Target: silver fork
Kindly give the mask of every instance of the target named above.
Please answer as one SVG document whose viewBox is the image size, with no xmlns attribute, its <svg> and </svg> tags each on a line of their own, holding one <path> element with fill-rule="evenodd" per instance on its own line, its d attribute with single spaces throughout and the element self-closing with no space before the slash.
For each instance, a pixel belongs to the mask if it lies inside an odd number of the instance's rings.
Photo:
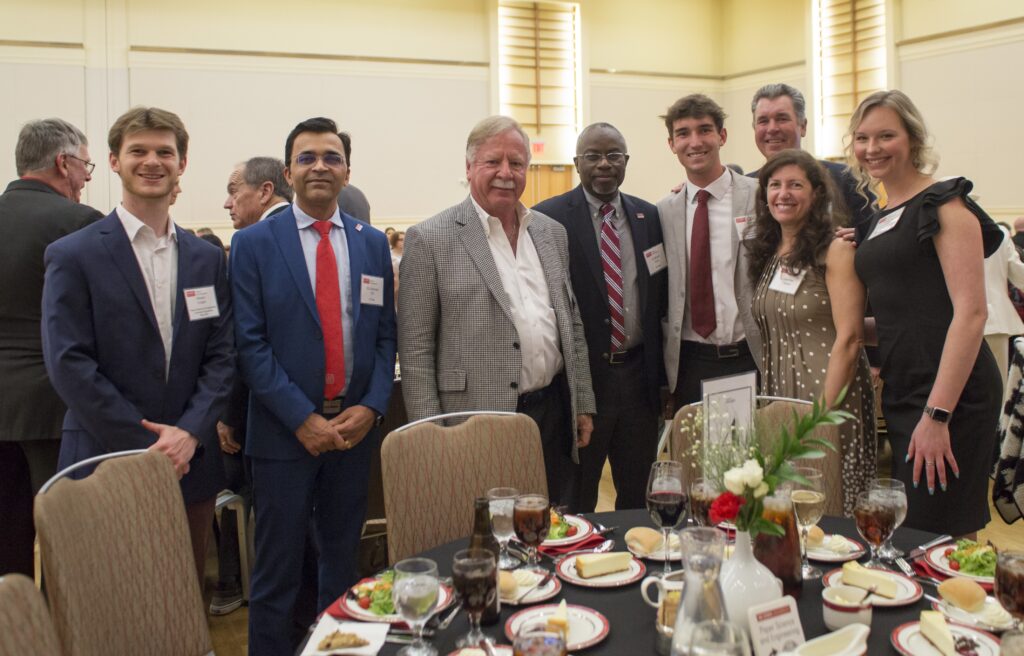
<svg viewBox="0 0 1024 656">
<path fill-rule="evenodd" d="M 903 557 L 897 557 L 894 561 L 895 563 L 903 573 L 909 577 L 914 577 L 918 576 L 917 572 L 913 568 Z"/>
<path fill-rule="evenodd" d="M 463 605 L 457 601 L 447 615 L 437 623 L 436 631 L 443 631 L 448 628 Z"/>
</svg>

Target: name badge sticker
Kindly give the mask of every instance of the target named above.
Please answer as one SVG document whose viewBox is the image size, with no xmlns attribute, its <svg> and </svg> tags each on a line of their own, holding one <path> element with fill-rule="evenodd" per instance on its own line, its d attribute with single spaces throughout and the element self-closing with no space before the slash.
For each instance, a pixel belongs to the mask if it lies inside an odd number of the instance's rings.
<svg viewBox="0 0 1024 656">
<path fill-rule="evenodd" d="M 650 275 L 654 275 L 667 267 L 667 258 L 663 243 L 660 243 L 646 250 L 643 253 Z"/>
<path fill-rule="evenodd" d="M 190 321 L 197 321 L 219 317 L 220 314 L 214 286 L 206 286 L 204 287 L 188 288 L 184 289 L 184 297 Z"/>
<path fill-rule="evenodd" d="M 734 220 L 735 229 L 740 240 L 744 240 L 744 234 L 748 226 L 752 224 L 753 217 L 747 216 L 737 216 Z"/>
<path fill-rule="evenodd" d="M 769 289 L 789 295 L 794 295 L 798 290 L 805 276 L 806 270 L 800 271 L 796 271 L 784 265 L 780 265 L 777 269 L 769 286 Z"/>
<path fill-rule="evenodd" d="M 361 277 L 361 285 L 360 300 L 362 304 L 379 306 L 383 306 L 384 281 L 383 277 L 364 274 Z"/>
<path fill-rule="evenodd" d="M 878 222 L 875 228 L 869 236 L 868 241 L 878 236 L 892 230 L 898 223 L 905 208 L 900 208 L 881 218 Z"/>
</svg>

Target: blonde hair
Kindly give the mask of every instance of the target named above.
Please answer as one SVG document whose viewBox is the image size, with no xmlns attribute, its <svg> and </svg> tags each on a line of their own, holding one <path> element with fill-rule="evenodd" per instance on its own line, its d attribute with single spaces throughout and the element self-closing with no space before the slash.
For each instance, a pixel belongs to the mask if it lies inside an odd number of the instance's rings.
<svg viewBox="0 0 1024 656">
<path fill-rule="evenodd" d="M 931 140 L 922 115 L 911 99 L 900 90 L 884 90 L 873 93 L 863 100 L 851 117 L 847 133 L 844 138 L 844 151 L 851 171 L 857 181 L 856 189 L 860 196 L 868 200 L 867 189 L 874 189 L 877 185 L 856 159 L 853 150 L 855 132 L 868 113 L 878 107 L 887 107 L 896 113 L 908 135 L 910 146 L 910 160 L 916 170 L 925 175 L 930 175 L 936 170 L 939 160 L 931 145 Z"/>
<path fill-rule="evenodd" d="M 515 131 L 520 135 L 525 145 L 527 162 L 531 159 L 530 139 L 526 132 L 516 120 L 510 117 L 499 115 L 494 115 L 484 119 L 475 125 L 468 137 L 466 148 L 466 162 L 472 162 L 475 158 L 477 149 L 486 141 L 507 131 Z"/>
</svg>

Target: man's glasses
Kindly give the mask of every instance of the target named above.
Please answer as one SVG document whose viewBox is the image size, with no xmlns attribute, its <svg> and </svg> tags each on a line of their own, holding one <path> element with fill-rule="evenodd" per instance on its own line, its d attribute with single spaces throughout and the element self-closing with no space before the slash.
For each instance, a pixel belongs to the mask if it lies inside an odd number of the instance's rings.
<svg viewBox="0 0 1024 656">
<path fill-rule="evenodd" d="M 594 164 L 599 163 L 602 159 L 607 160 L 609 164 L 618 165 L 623 164 L 628 158 L 627 154 L 620 152 L 599 153 L 591 152 L 587 152 L 577 156 L 589 163 Z"/>
<path fill-rule="evenodd" d="M 342 154 L 331 152 L 326 153 L 321 156 L 308 152 L 301 152 L 295 156 L 295 161 L 298 165 L 305 166 L 310 166 L 316 163 L 319 158 L 326 166 L 334 168 L 344 166 L 346 162 L 345 158 Z"/>
<path fill-rule="evenodd" d="M 69 153 L 65 153 L 66 156 L 79 161 L 83 163 L 88 175 L 92 174 L 95 168 L 96 164 L 90 161 L 81 158 L 76 156 Z"/>
</svg>

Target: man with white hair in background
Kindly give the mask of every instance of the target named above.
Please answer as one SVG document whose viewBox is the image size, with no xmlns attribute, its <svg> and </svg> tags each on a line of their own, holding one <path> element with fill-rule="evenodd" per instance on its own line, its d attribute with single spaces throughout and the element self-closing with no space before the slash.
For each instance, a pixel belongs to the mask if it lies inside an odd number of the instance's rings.
<svg viewBox="0 0 1024 656">
<path fill-rule="evenodd" d="M 50 243 L 102 217 L 100 212 L 79 202 L 82 190 L 91 177 L 94 165 L 90 160 L 87 138 L 79 129 L 64 120 L 54 118 L 29 122 L 20 131 L 15 154 L 17 178 L 0 197 L 0 278 L 6 283 L 0 286 L 0 523 L 5 533 L 0 545 L 0 575 L 12 572 L 33 576 L 33 541 L 32 500 L 35 491 L 56 471 L 62 423 L 66 408 L 49 381 L 44 366 L 40 333 L 41 301 L 44 276 L 43 253 Z"/>
<path fill-rule="evenodd" d="M 496 115 L 479 122 L 470 132 L 465 153 L 470 195 L 464 201 L 407 230 L 399 291 L 399 343 L 404 397 L 410 422 L 446 412 L 477 410 L 519 411 L 532 417 L 540 429 L 549 493 L 553 505 L 577 505 L 579 449 L 589 444 L 595 405 L 583 326 L 569 280 L 568 242 L 565 229 L 551 218 L 527 208 L 519 201 L 525 189 L 530 156 L 529 137 L 514 119 Z"/>
</svg>

